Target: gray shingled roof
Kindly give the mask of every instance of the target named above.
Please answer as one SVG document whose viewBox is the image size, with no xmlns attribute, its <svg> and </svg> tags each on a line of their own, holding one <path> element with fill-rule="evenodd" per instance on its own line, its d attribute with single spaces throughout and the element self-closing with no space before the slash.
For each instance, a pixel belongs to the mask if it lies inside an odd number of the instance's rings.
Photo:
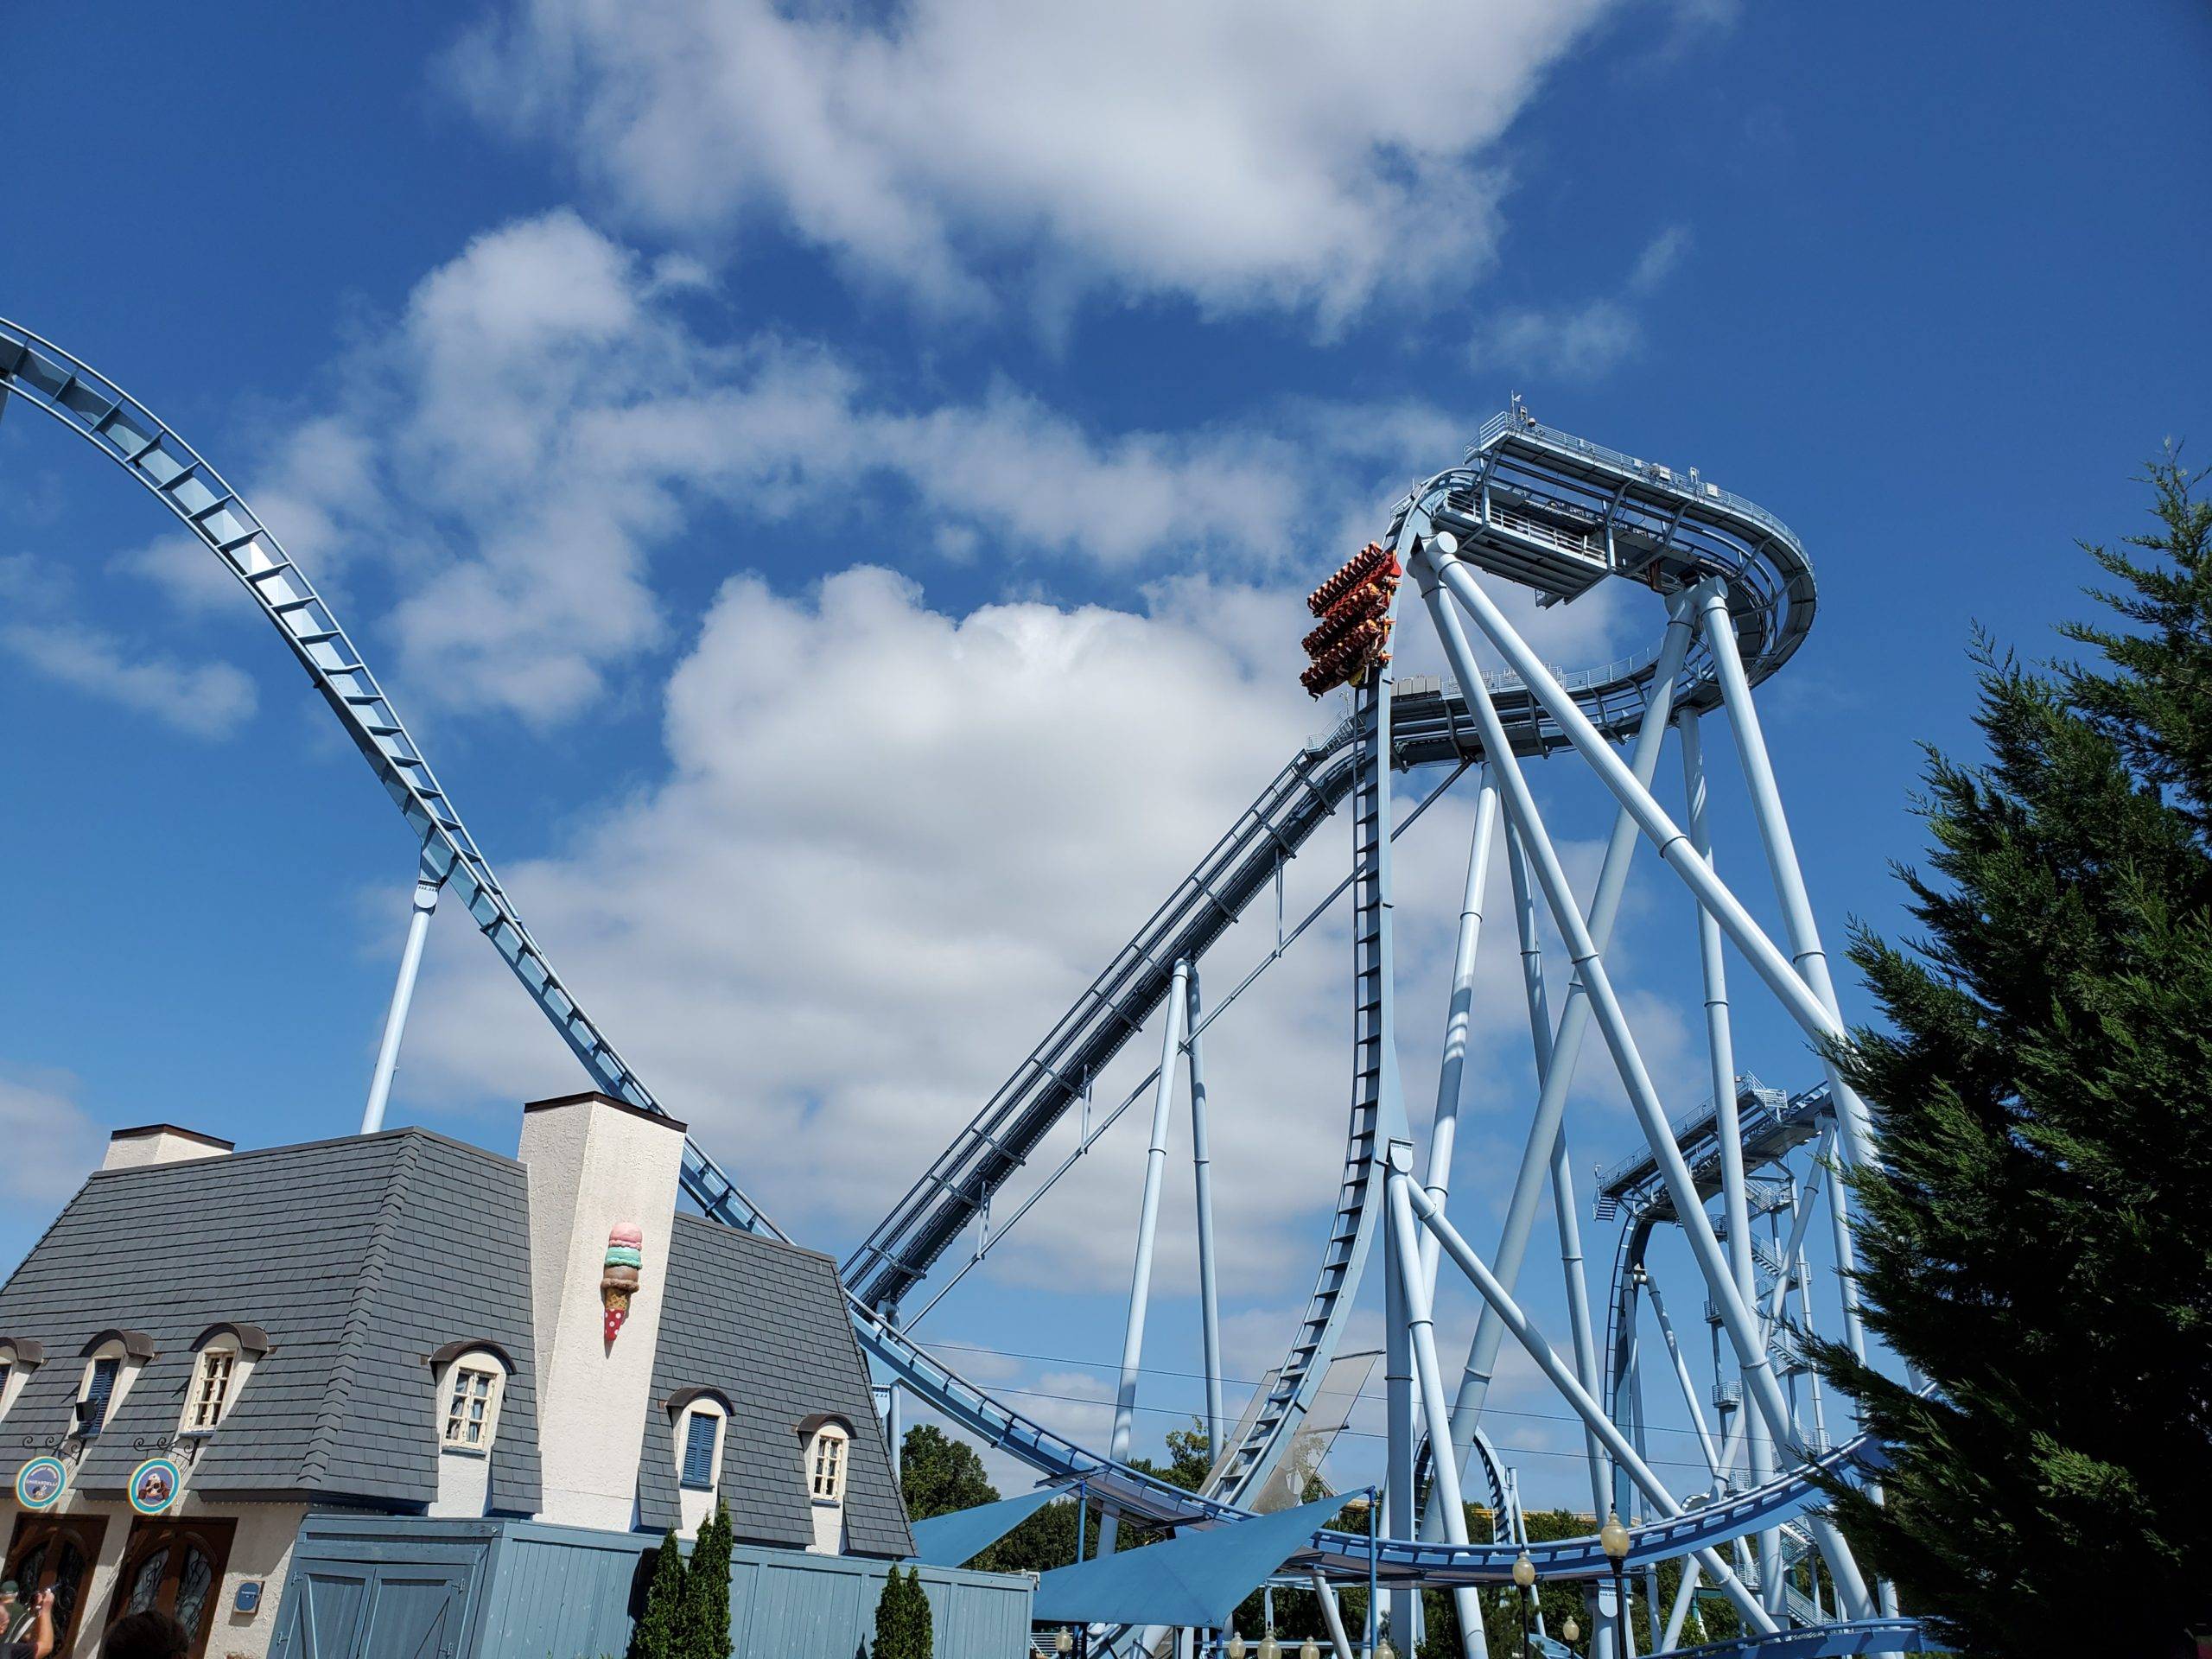
<svg viewBox="0 0 2212 1659">
<path fill-rule="evenodd" d="M 844 1313 L 844 1295 L 830 1257 L 679 1214 L 674 1230 L 639 1482 L 639 1522 L 652 1531 L 676 1526 L 679 1512 L 671 1420 L 658 1404 L 684 1388 L 711 1388 L 727 1395 L 735 1410 L 723 1437 L 721 1489 L 729 1497 L 734 1533 L 739 1541 L 804 1548 L 813 1537 L 798 1425 L 815 1413 L 839 1414 L 851 1422 L 845 1516 L 851 1554 L 895 1559 L 912 1554 L 912 1544 L 876 1415 L 867 1365 Z"/>
<path fill-rule="evenodd" d="M 0 1291 L 0 1336 L 42 1341 L 47 1356 L 0 1425 L 10 1440 L 60 1436 L 69 1429 L 87 1341 L 110 1326 L 147 1332 L 157 1348 L 73 1476 L 81 1491 L 120 1493 L 131 1469 L 177 1430 L 194 1363 L 191 1344 L 213 1323 L 248 1322 L 264 1327 L 272 1344 L 195 1460 L 192 1485 L 206 1495 L 294 1496 L 397 1507 L 426 1505 L 435 1494 L 437 1448 L 430 1354 L 452 1339 L 486 1338 L 514 1359 L 493 1455 L 492 1507 L 527 1515 L 539 1505 L 526 1180 L 516 1161 L 411 1127 L 390 1133 L 94 1174 Z"/>
</svg>

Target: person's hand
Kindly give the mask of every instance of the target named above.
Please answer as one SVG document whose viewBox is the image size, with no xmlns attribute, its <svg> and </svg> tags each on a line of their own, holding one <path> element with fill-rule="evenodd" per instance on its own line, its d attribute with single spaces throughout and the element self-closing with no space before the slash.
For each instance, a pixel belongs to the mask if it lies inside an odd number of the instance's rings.
<svg viewBox="0 0 2212 1659">
<path fill-rule="evenodd" d="M 34 1605 L 36 1611 L 43 1612 L 51 1609 L 54 1598 L 54 1592 L 51 1587 L 38 1592 Z"/>
</svg>

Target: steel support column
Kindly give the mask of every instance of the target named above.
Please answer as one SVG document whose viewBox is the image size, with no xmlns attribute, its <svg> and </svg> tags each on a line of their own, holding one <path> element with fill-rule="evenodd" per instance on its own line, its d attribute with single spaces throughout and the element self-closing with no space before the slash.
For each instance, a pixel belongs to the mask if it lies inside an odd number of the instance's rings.
<svg viewBox="0 0 2212 1659">
<path fill-rule="evenodd" d="M 418 880 L 413 896 L 410 921 L 395 988 L 388 1012 L 361 1125 L 361 1134 L 374 1134 L 382 1128 L 429 924 L 439 898 L 440 883 L 426 873 Z"/>
<path fill-rule="evenodd" d="M 1509 1288 L 1516 1283 L 1551 1169 L 1552 1154 L 1590 1014 L 1587 995 L 1579 981 L 1570 983 L 1549 1047 L 1551 1063 L 1541 1086 L 1496 1251 L 1497 1271 Z M 1673 692 L 1693 632 L 1689 619 L 1678 615 L 1671 620 L 1662 638 L 1650 685 L 1649 704 L 1633 750 L 1635 775 L 1647 779 L 1655 773 Z M 1457 1392 L 1452 1417 L 1454 1450 L 1465 1468 L 1504 1333 L 1487 1306 L 1480 1313 Z M 1625 810 L 1618 814 L 1591 906 L 1589 931 L 1601 940 L 1609 939 L 1625 882 L 1637 829 Z M 1471 708 L 1491 707 L 1484 736 L 1492 782 L 1512 760 L 1512 752 L 1468 652 L 1452 662 Z M 1434 569 L 1425 557 L 1417 571 L 1433 615 L 1441 599 L 1429 591 Z"/>
<path fill-rule="evenodd" d="M 1460 1110 L 1485 887 L 1497 812 L 1497 792 L 1485 769 L 1481 777 L 1454 951 L 1454 964 L 1425 1185 L 1431 1198 L 1441 1207 L 1446 1207 L 1458 1116 Z M 1424 1231 L 1420 1241 L 1424 1281 L 1433 1291 L 1438 1262 L 1436 1241 Z"/>
<path fill-rule="evenodd" d="M 1461 563 L 1449 555 L 1434 559 L 1425 550 L 1416 555 L 1416 574 L 1446 652 L 1497 761 L 1506 811 L 1528 843 L 1554 923 L 1567 938 L 1571 959 L 1717 1309 L 1747 1376 L 1747 1391 L 1777 1436 L 1788 1438 L 1797 1450 L 1785 1398 L 1769 1363 L 1758 1326 L 1737 1287 L 1598 950 L 1573 896 L 1520 769 L 1506 744 L 1500 718 L 1474 664 L 1464 632 L 1444 590 L 1465 605 L 1514 665 L 1541 702 L 1546 699 L 1530 675 L 1541 675 L 1554 692 L 1558 687 Z M 1816 1534 L 1857 1617 L 1871 1602 L 1841 1535 L 1830 1522 L 1816 1522 Z M 1583 720 L 1595 749 L 1618 775 L 1616 795 L 1640 797 L 1645 809 L 1673 829 L 1649 793 Z M 1662 856 L 1681 860 L 1711 880 L 1710 871 L 1675 830 L 1662 842 Z M 1804 988 L 1785 963 L 1779 964 L 1779 977 L 1802 993 Z M 1566 712 L 1583 719 L 1569 700 Z"/>
<path fill-rule="evenodd" d="M 1685 1511 L 1591 1394 L 1583 1389 L 1564 1360 L 1549 1345 L 1486 1265 L 1413 1182 L 1401 1185 L 1418 1220 L 1438 1236 L 1445 1255 L 1455 1263 L 1562 1396 L 1600 1440 L 1661 1516 L 1671 1520 Z M 1712 1548 L 1696 1551 L 1697 1558 L 1717 1585 L 1727 1592 L 1747 1623 L 1763 1634 L 1776 1629 L 1773 1620 Z"/>
<path fill-rule="evenodd" d="M 1189 963 L 1179 959 L 1174 966 L 1170 993 L 1164 1004 L 1162 1046 L 1147 1159 L 1124 1343 L 1109 1449 L 1116 1462 L 1126 1462 L 1130 1451 L 1135 1404 L 1141 1368 L 1161 1186 L 1167 1152 L 1167 1140 L 1188 1000 Z M 1116 1552 L 1119 1512 L 1109 1510 L 1102 1518 L 1099 1555 Z"/>
<path fill-rule="evenodd" d="M 1741 1294 L 1748 1304 L 1757 1306 L 1758 1290 L 1752 1250 L 1722 937 L 1717 922 L 1701 905 L 1695 905 L 1715 1122 L 1721 1166 L 1724 1224 L 1727 1230 L 1730 1261 Z M 1676 723 L 1684 773 L 1686 826 L 1693 849 L 1710 865 L 1713 861 L 1709 824 L 1709 787 L 1703 757 L 1701 717 L 1687 717 Z M 1771 1440 L 1754 1415 L 1746 1421 L 1753 1485 L 1763 1484 L 1772 1474 L 1775 1462 Z M 1775 1559 L 1781 1547 L 1778 1528 L 1761 1532 L 1758 1547 L 1763 1561 Z M 1770 1609 L 1779 1609 L 1776 1592 L 1765 1596 Z"/>
<path fill-rule="evenodd" d="M 1209 1456 L 1217 1459 L 1223 1456 L 1224 1407 L 1209 1142 L 1208 1102 L 1201 1056 L 1201 995 L 1198 972 L 1194 963 L 1189 969 L 1186 1015 L 1190 1034 L 1186 1041 L 1197 1234 L 1197 1248 Z"/>
</svg>

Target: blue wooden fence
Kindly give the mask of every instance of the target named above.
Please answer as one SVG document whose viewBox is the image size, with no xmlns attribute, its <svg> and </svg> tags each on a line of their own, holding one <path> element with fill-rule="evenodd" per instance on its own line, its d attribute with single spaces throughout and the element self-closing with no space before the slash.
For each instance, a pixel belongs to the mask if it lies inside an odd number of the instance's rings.
<svg viewBox="0 0 2212 1659">
<path fill-rule="evenodd" d="M 597 1659 L 625 1653 L 656 1537 L 516 1521 L 335 1515 L 310 1516 L 301 1528 L 277 1617 L 270 1659 Z M 740 1546 L 732 1551 L 732 1659 L 868 1659 L 887 1562 Z M 1029 1651 L 1031 1584 L 1027 1579 L 923 1565 L 918 1571 L 932 1609 L 936 1652 L 946 1659 L 1020 1659 Z"/>
</svg>

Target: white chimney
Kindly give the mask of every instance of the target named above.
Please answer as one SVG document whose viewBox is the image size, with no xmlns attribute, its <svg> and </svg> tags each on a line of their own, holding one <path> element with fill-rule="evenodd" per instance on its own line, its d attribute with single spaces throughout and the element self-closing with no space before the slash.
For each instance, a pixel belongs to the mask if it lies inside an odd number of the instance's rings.
<svg viewBox="0 0 2212 1659">
<path fill-rule="evenodd" d="M 539 1520 L 625 1531 L 631 1524 L 668 1263 L 685 1128 L 681 1122 L 594 1092 L 526 1104 L 518 1152 L 528 1183 L 542 1502 Z M 611 1231 L 636 1227 L 637 1282 L 626 1321 L 609 1338 L 601 1289 Z"/>
<path fill-rule="evenodd" d="M 234 1142 L 165 1123 L 155 1123 L 113 1131 L 100 1169 L 104 1171 L 161 1165 L 227 1155 L 233 1150 Z"/>
</svg>

